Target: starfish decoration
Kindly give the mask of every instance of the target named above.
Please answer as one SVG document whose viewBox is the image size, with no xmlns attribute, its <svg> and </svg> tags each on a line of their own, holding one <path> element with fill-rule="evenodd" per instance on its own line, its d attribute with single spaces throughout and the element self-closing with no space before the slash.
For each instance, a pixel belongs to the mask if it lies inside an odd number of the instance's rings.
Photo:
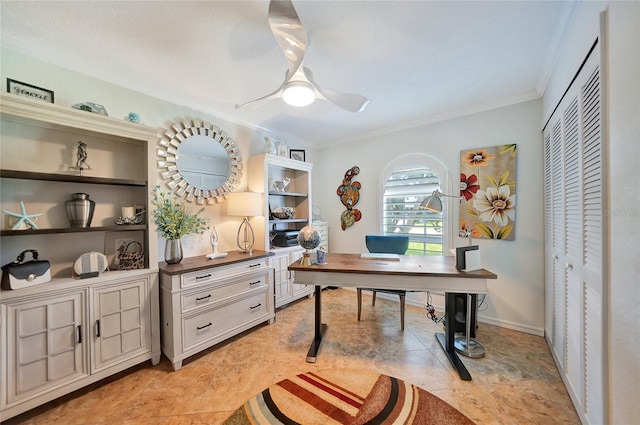
<svg viewBox="0 0 640 425">
<path fill-rule="evenodd" d="M 18 218 L 17 222 L 12 226 L 12 230 L 16 230 L 18 228 L 24 223 L 25 223 L 33 229 L 38 229 L 38 227 L 35 223 L 31 218 L 39 217 L 43 215 L 42 213 L 34 214 L 27 214 L 26 209 L 24 203 L 20 200 L 21 213 L 16 213 L 5 210 L 1 210 L 6 214 Z"/>
</svg>

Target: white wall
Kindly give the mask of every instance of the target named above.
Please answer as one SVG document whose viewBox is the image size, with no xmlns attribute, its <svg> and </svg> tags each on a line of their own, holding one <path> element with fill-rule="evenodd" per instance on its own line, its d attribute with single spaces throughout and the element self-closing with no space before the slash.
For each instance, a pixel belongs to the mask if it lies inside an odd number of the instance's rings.
<svg viewBox="0 0 640 425">
<path fill-rule="evenodd" d="M 316 151 L 313 188 L 314 204 L 321 207 L 322 218 L 330 223 L 330 252 L 365 252 L 364 235 L 379 233 L 378 213 L 379 209 L 378 183 L 380 174 L 387 164 L 399 157 L 411 154 L 427 154 L 436 158 L 446 166 L 453 181 L 457 183 L 460 167 L 460 151 L 464 149 L 514 143 L 518 143 L 517 176 L 518 193 L 516 202 L 517 218 L 514 241 L 474 239 L 480 246 L 483 266 L 497 274 L 498 280 L 489 281 L 488 309 L 480 313 L 479 320 L 542 335 L 544 322 L 543 225 L 542 204 L 543 200 L 541 114 L 543 109 L 539 99 L 420 127 L 374 137 L 360 142 L 328 148 Z M 355 206 L 362 211 L 362 219 L 344 231 L 340 229 L 340 214 L 344 209 L 336 193 L 346 170 L 355 165 L 360 167 L 360 174 L 353 179 L 362 183 L 359 203 Z M 465 245 L 465 241 L 456 237 L 453 245 Z M 452 206 L 457 218 L 457 204 Z"/>
<path fill-rule="evenodd" d="M 607 185 L 609 194 L 609 234 L 610 330 L 610 353 L 609 364 L 611 368 L 611 423 L 630 423 L 638 417 L 638 398 L 633 396 L 640 394 L 640 327 L 640 311 L 637 305 L 640 295 L 640 178 L 638 171 L 638 161 L 640 157 L 640 2 L 630 2 L 623 4 L 612 4 L 609 13 L 609 26 L 612 30 L 609 34 L 608 47 L 611 64 L 608 77 L 610 110 L 609 117 L 609 180 Z"/>
<path fill-rule="evenodd" d="M 605 283 L 608 305 L 605 314 L 608 335 L 609 403 L 609 424 L 629 424 L 638 422 L 638 395 L 640 391 L 640 314 L 637 303 L 640 298 L 640 177 L 637 166 L 640 152 L 640 3 L 636 1 L 625 2 L 614 1 L 610 2 L 581 2 L 571 30 L 564 43 L 544 97 L 544 118 L 548 117 L 558 100 L 558 93 L 570 81 L 599 31 L 600 11 L 608 10 L 605 35 L 602 45 L 605 57 L 603 72 L 608 112 L 605 116 L 608 121 L 608 157 L 605 200 L 609 203 L 605 208 L 605 234 L 608 247 L 605 257 Z"/>
<path fill-rule="evenodd" d="M 67 106 L 77 103 L 88 101 L 104 105 L 110 117 L 123 118 L 130 112 L 139 112 L 144 124 L 160 129 L 164 128 L 172 122 L 190 118 L 203 119 L 217 125 L 231 136 L 239 147 L 245 165 L 240 191 L 246 189 L 247 173 L 246 163 L 249 157 L 261 153 L 264 145 L 264 136 L 268 135 L 275 139 L 281 139 L 279 135 L 256 130 L 220 119 L 203 112 L 169 102 L 115 85 L 2 48 L 1 55 L 0 81 L 5 82 L 7 77 L 55 91 L 55 104 Z M 226 202 L 206 206 L 203 215 L 210 219 L 210 225 L 215 225 L 220 238 L 219 251 L 236 250 L 236 233 L 241 221 L 240 217 L 230 217 L 226 215 Z M 184 257 L 202 255 L 212 252 L 208 234 L 203 235 L 190 235 L 183 238 Z M 164 259 L 164 239 L 158 238 L 158 259 Z M 156 184 L 161 184 L 162 180 L 159 174 Z M 192 203 L 193 210 L 201 208 Z M 307 153 L 308 158 L 312 158 L 312 152 Z M 297 147 L 289 142 L 293 148 Z"/>
</svg>

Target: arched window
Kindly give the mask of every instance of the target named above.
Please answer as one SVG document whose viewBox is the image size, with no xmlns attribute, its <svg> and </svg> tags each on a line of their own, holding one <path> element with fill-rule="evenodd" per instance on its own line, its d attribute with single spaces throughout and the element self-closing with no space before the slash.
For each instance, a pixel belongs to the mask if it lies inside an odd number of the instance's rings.
<svg viewBox="0 0 640 425">
<path fill-rule="evenodd" d="M 451 240 L 448 230 L 451 215 L 447 204 L 441 213 L 429 211 L 419 208 L 420 203 L 438 187 L 447 192 L 450 186 L 447 170 L 440 161 L 428 155 L 413 154 L 396 159 L 386 166 L 381 176 L 380 199 L 381 210 L 380 225 L 381 234 L 407 235 L 411 239 L 407 255 L 443 255 L 448 249 Z"/>
</svg>

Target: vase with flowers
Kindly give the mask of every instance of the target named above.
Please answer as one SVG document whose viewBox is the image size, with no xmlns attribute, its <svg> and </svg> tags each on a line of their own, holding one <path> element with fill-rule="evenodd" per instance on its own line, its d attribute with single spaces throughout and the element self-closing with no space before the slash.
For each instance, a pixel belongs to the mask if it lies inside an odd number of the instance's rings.
<svg viewBox="0 0 640 425">
<path fill-rule="evenodd" d="M 164 260 L 169 264 L 175 264 L 180 262 L 183 257 L 181 239 L 183 236 L 194 233 L 201 234 L 209 228 L 207 219 L 199 216 L 205 210 L 202 208 L 196 212 L 189 211 L 177 195 L 164 192 L 160 189 L 159 185 L 152 190 L 153 196 L 152 202 L 155 207 L 153 214 L 158 233 L 166 240 Z"/>
</svg>

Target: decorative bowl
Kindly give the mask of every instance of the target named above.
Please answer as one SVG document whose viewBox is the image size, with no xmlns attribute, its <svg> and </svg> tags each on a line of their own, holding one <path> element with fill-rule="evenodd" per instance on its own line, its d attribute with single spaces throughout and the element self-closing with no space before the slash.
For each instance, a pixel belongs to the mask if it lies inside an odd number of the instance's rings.
<svg viewBox="0 0 640 425">
<path fill-rule="evenodd" d="M 274 218 L 281 219 L 290 219 L 294 216 L 295 212 L 294 208 L 290 207 L 279 207 L 272 211 L 272 215 Z"/>
<path fill-rule="evenodd" d="M 118 225 L 126 225 L 137 224 L 141 224 L 141 220 L 140 218 L 136 216 L 137 217 L 117 217 L 115 220 L 115 224 Z"/>
</svg>

